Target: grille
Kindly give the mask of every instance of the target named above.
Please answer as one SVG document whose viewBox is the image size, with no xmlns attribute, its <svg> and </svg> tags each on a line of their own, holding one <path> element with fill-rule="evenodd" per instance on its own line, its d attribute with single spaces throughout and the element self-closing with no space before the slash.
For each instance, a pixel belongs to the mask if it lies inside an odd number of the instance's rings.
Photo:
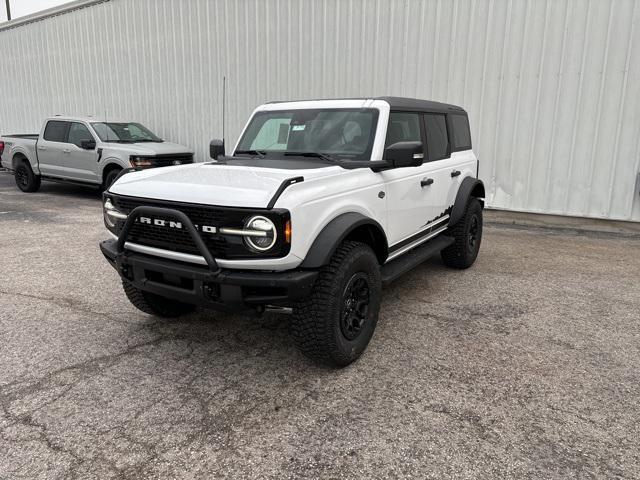
<svg viewBox="0 0 640 480">
<path fill-rule="evenodd" d="M 158 201 L 119 196 L 111 196 L 112 202 L 119 211 L 128 214 L 137 206 L 147 206 L 176 209 L 187 215 L 194 225 L 203 226 L 242 228 L 246 219 L 255 214 L 266 215 L 274 221 L 277 227 L 283 226 L 288 217 L 284 217 L 276 211 L 263 212 L 236 208 L 214 207 L 183 203 Z M 127 241 L 148 246 L 186 253 L 201 255 L 190 235 L 186 230 L 146 224 L 136 222 L 129 231 Z M 242 238 L 201 232 L 201 237 L 209 250 L 215 258 L 228 259 L 253 258 L 257 256 L 264 257 L 278 257 L 288 253 L 288 245 L 277 245 L 273 252 L 267 255 L 255 253 L 246 248 Z M 171 220 L 176 220 L 170 217 L 165 218 L 154 216 L 154 219 Z M 119 230 L 123 226 L 118 224 Z"/>
<path fill-rule="evenodd" d="M 159 155 L 152 157 L 154 160 L 155 166 L 169 166 L 174 165 L 174 161 L 180 161 L 181 164 L 188 164 L 193 163 L 193 154 L 166 154 L 164 155 Z"/>
</svg>

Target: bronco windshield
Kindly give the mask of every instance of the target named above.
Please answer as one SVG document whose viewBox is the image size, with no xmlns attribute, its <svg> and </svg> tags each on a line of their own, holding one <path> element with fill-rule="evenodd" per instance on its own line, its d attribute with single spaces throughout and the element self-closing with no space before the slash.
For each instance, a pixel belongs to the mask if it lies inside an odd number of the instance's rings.
<svg viewBox="0 0 640 480">
<path fill-rule="evenodd" d="M 236 154 L 247 154 L 259 156 L 310 156 L 314 154 L 335 157 L 341 160 L 369 160 L 373 146 L 378 115 L 378 109 L 310 109 L 304 110 L 269 111 L 255 113 L 236 149 Z"/>
<path fill-rule="evenodd" d="M 103 142 L 129 143 L 150 142 L 164 142 L 158 137 L 145 127 L 138 123 L 125 123 L 101 122 L 91 124 L 96 133 Z"/>
</svg>

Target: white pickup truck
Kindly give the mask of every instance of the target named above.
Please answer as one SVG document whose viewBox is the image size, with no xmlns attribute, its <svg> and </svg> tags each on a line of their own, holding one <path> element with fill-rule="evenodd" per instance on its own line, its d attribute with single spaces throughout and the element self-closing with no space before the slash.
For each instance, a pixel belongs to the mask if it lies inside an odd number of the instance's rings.
<svg viewBox="0 0 640 480">
<path fill-rule="evenodd" d="M 188 313 L 198 305 L 214 309 L 262 312 L 268 310 L 291 311 L 293 338 L 306 356 L 340 367 L 355 361 L 370 341 L 377 322 L 383 286 L 438 253 L 446 265 L 460 269 L 471 267 L 478 254 L 482 236 L 483 183 L 477 178 L 478 161 L 472 149 L 467 112 L 457 106 L 416 99 L 381 97 L 375 98 L 268 103 L 256 109 L 232 151 L 226 156 L 223 141 L 213 141 L 210 146 L 211 162 L 125 174 L 104 193 L 104 222 L 112 237 L 101 243 L 102 253 L 121 276 L 124 290 L 132 304 L 146 313 L 168 317 Z"/>
<path fill-rule="evenodd" d="M 184 146 L 162 140 L 138 122 L 104 122 L 91 117 L 85 118 L 55 116 L 45 121 L 40 134 L 5 135 L 0 137 L 0 164 L 14 173 L 17 186 L 24 192 L 34 192 L 39 189 L 41 180 L 60 181 L 99 186 L 106 190 L 123 169 L 139 169 L 193 163 L 193 151 Z"/>
</svg>

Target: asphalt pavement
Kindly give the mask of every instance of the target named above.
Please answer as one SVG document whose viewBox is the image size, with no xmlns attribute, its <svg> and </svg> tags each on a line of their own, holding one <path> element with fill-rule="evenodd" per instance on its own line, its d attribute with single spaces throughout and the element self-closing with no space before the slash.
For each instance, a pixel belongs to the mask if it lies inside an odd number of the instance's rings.
<svg viewBox="0 0 640 480">
<path fill-rule="evenodd" d="M 28 195 L 17 190 L 9 173 L 0 173 L 0 479 L 65 478 L 90 479 L 129 478 L 380 478 L 488 478 L 640 478 L 640 236 L 487 225 L 478 262 L 468 271 L 449 270 L 437 258 L 419 267 L 385 290 L 378 327 L 366 354 L 354 365 L 338 371 L 317 365 L 297 353 L 288 332 L 288 317 L 271 315 L 259 318 L 200 311 L 176 320 L 162 320 L 141 313 L 127 302 L 115 271 L 102 259 L 97 243 L 106 237 L 97 191 L 45 182 L 40 192 Z"/>
</svg>

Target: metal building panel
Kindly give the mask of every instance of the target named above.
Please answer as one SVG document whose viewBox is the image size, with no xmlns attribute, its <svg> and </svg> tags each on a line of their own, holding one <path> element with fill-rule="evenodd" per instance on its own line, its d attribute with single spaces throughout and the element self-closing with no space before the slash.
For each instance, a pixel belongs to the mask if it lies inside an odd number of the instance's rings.
<svg viewBox="0 0 640 480">
<path fill-rule="evenodd" d="M 0 26 L 0 53 L 5 69 L 0 79 L 0 132 L 37 132 L 44 117 L 56 114 L 91 114 L 100 119 L 136 118 L 165 138 L 192 146 L 201 160 L 206 160 L 209 139 L 222 135 L 222 77 L 227 76 L 226 145 L 233 144 L 252 109 L 261 102 L 278 99 L 389 95 L 410 96 L 460 104 L 469 112 L 475 148 L 481 160 L 480 175 L 487 184 L 488 206 L 504 209 L 640 221 L 640 72 L 639 31 L 640 7 L 635 0 L 259 0 L 82 0 Z"/>
</svg>

